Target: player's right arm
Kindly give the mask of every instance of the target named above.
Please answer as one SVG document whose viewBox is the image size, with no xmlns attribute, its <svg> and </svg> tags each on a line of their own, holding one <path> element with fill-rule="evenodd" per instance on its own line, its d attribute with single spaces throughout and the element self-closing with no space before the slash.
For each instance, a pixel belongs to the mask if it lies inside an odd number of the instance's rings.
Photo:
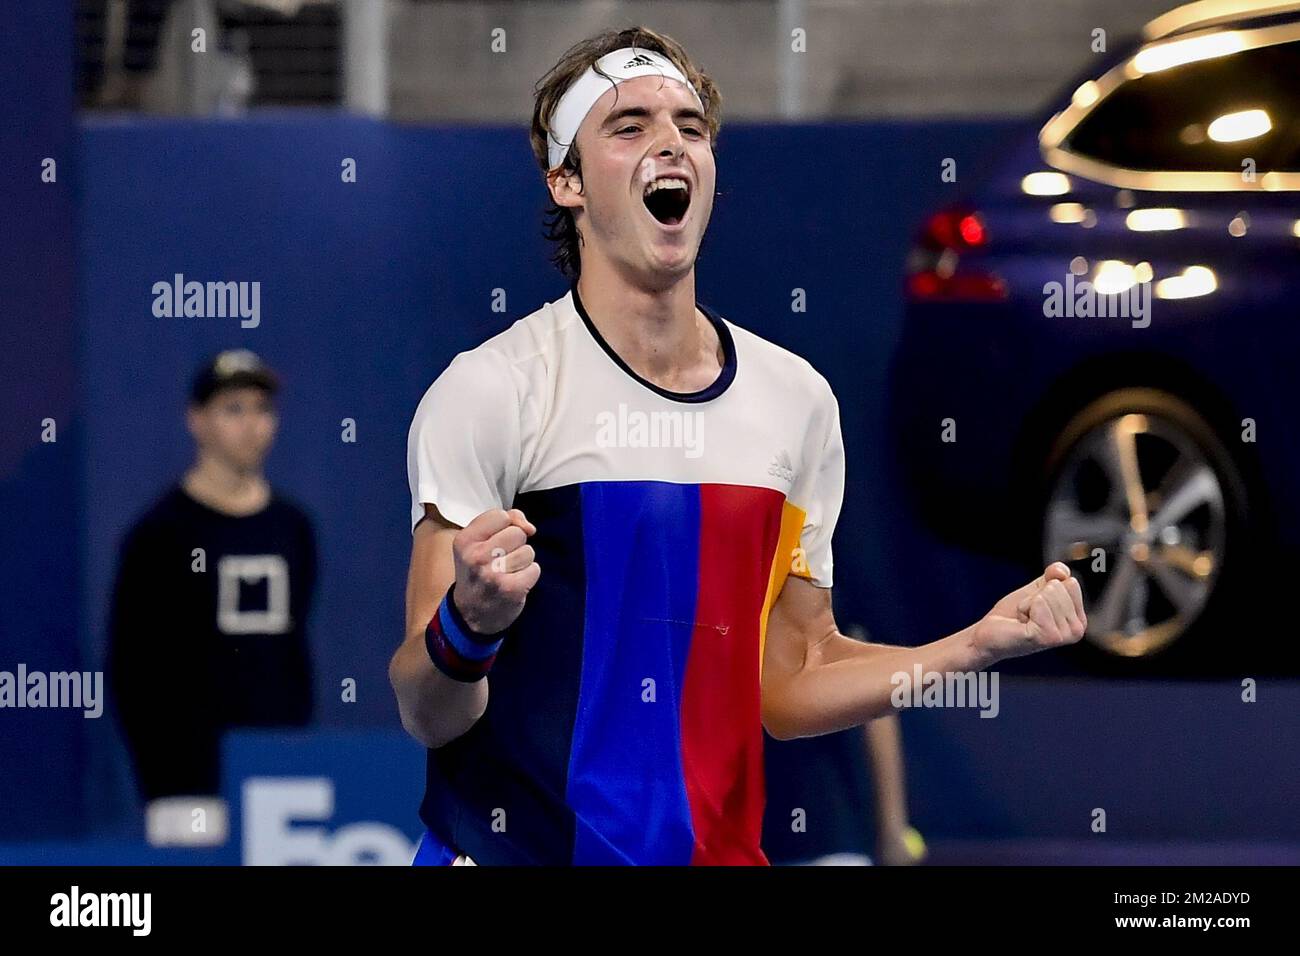
<svg viewBox="0 0 1300 956">
<path fill-rule="evenodd" d="M 425 504 L 425 517 L 414 529 L 406 596 L 406 636 L 390 663 L 389 673 L 404 728 L 426 747 L 437 748 L 462 735 L 481 717 L 488 703 L 488 676 L 468 683 L 448 676 L 434 665 L 425 645 L 426 628 L 454 581 L 453 602 L 473 633 L 488 638 L 506 629 L 522 612 L 527 595 L 541 574 L 527 537 L 536 531 L 519 510 L 489 510 L 476 517 L 463 529 L 446 520 L 432 504 Z"/>
<path fill-rule="evenodd" d="M 472 646 L 480 640 L 490 647 L 521 612 L 526 594 L 540 573 L 525 539 L 535 531 L 520 512 L 510 509 L 523 479 L 522 466 L 535 425 L 531 406 L 522 399 L 529 387 L 526 374 L 500 347 L 481 347 L 458 355 L 428 389 L 416 409 L 408 435 L 407 468 L 411 496 L 412 548 L 407 588 L 404 640 L 390 663 L 390 677 L 404 728 L 428 748 L 437 748 L 467 732 L 487 709 L 490 675 L 482 676 L 482 667 L 464 667 L 457 648 L 471 652 L 465 657 L 491 668 L 491 652 Z M 449 635 L 441 625 L 426 645 L 426 630 L 451 585 L 457 632 Z"/>
</svg>

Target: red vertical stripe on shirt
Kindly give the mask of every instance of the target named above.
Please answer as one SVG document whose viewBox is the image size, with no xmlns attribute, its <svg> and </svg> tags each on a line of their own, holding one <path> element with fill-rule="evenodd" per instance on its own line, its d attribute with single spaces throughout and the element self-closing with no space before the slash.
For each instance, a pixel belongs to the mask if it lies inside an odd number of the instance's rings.
<svg viewBox="0 0 1300 956">
<path fill-rule="evenodd" d="M 753 487 L 709 484 L 701 485 L 699 583 L 694 629 L 684 677 L 681 706 L 682 761 L 695 838 L 692 865 L 767 864 L 760 846 L 765 795 L 760 697 L 760 627 L 780 525 L 783 494 L 773 490 Z"/>
</svg>

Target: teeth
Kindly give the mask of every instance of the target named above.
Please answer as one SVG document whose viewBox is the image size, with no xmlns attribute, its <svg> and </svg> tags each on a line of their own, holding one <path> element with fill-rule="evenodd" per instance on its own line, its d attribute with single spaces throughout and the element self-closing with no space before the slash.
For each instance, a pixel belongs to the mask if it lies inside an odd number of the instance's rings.
<svg viewBox="0 0 1300 956">
<path fill-rule="evenodd" d="M 654 180 L 647 185 L 644 195 L 647 196 L 661 189 L 680 189 L 687 190 L 689 187 L 685 180 L 678 178 L 665 177 Z"/>
</svg>

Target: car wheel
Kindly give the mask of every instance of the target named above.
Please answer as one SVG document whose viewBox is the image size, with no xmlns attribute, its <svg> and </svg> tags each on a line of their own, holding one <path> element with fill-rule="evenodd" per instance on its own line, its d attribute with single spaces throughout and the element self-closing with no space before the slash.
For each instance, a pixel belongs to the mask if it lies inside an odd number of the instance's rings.
<svg viewBox="0 0 1300 956">
<path fill-rule="evenodd" d="M 1105 654 L 1122 658 L 1147 658 L 1174 646 L 1209 609 L 1221 587 L 1246 509 L 1241 477 L 1210 425 L 1190 406 L 1162 392 L 1130 388 L 1107 396 L 1086 407 L 1065 427 L 1047 463 L 1048 489 L 1042 524 L 1042 555 L 1046 561 L 1066 561 L 1084 589 L 1088 619 L 1086 640 Z"/>
</svg>

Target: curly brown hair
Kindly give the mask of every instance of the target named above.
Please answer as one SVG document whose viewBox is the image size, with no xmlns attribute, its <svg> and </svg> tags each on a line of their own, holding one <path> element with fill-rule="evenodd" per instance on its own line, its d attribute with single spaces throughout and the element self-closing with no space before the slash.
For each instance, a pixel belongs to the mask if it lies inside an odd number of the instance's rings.
<svg viewBox="0 0 1300 956">
<path fill-rule="evenodd" d="M 547 131 L 554 111 L 565 91 L 591 66 L 606 54 L 625 47 L 646 49 L 666 56 L 681 70 L 698 94 L 704 109 L 712 149 L 716 150 L 721 121 L 721 96 L 712 79 L 695 64 L 675 39 L 642 26 L 611 30 L 583 40 L 571 47 L 535 85 L 535 103 L 530 132 L 531 147 L 542 173 L 549 175 Z M 552 203 L 546 214 L 545 237 L 557 245 L 551 257 L 555 265 L 569 278 L 576 278 L 581 272 L 580 251 L 582 241 L 572 210 Z M 576 142 L 570 147 L 560 170 L 581 175 L 581 158 Z"/>
</svg>

